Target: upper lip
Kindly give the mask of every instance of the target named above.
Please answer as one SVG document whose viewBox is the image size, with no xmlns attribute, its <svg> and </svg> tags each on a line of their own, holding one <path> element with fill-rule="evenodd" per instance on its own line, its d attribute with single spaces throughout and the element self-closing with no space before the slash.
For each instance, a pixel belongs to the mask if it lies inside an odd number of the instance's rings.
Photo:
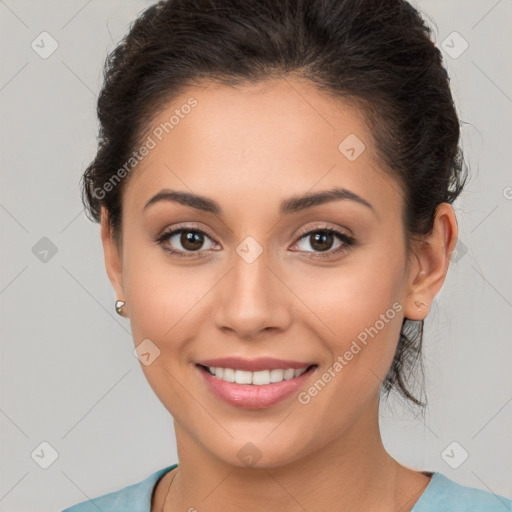
<svg viewBox="0 0 512 512">
<path fill-rule="evenodd" d="M 227 357 L 225 358 L 218 358 L 199 361 L 197 364 L 204 366 L 236 369 L 254 372 L 263 370 L 284 369 L 290 369 L 288 368 L 299 369 L 306 368 L 316 363 L 277 359 L 268 357 L 253 359 L 246 359 L 238 357 Z"/>
</svg>

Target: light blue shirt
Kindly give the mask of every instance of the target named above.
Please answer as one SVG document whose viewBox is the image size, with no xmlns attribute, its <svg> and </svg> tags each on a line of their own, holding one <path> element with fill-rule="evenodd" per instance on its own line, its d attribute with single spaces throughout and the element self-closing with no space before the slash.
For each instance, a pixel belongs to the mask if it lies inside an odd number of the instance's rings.
<svg viewBox="0 0 512 512">
<path fill-rule="evenodd" d="M 512 512 L 512 499 L 474 488 L 461 485 L 455 482 L 438 472 L 434 472 L 430 482 L 410 512 Z M 91 500 L 84 501 L 62 511 L 63 512 L 151 512 L 151 501 L 153 490 L 159 480 L 163 475 L 178 466 L 174 464 L 152 474 L 143 481 L 123 488 L 117 491 L 100 496 Z"/>
</svg>

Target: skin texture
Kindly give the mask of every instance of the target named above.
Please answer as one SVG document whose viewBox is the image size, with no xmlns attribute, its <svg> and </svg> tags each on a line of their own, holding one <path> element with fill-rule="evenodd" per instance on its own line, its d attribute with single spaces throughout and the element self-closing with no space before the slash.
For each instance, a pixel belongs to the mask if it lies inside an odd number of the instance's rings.
<svg viewBox="0 0 512 512">
<path fill-rule="evenodd" d="M 383 172 L 363 113 L 324 95 L 307 82 L 284 78 L 255 85 L 191 87 L 154 118 L 152 128 L 169 118 L 192 95 L 198 103 L 135 168 L 123 196 L 123 249 L 118 252 L 108 228 L 106 210 L 102 210 L 101 229 L 107 273 L 118 298 L 126 301 L 125 314 L 130 320 L 135 346 L 148 337 L 162 352 L 149 366 L 140 365 L 153 390 L 174 419 L 180 468 L 166 475 L 156 487 L 151 510 L 161 511 L 172 475 L 177 474 L 164 510 L 252 511 L 347 510 L 409 511 L 430 481 L 428 477 L 395 461 L 383 448 L 378 423 L 379 389 L 395 353 L 403 317 L 422 320 L 443 284 L 457 237 L 457 224 L 452 207 L 444 202 L 438 209 L 434 229 L 428 239 L 413 244 L 414 253 L 407 254 L 402 216 L 403 200 L 399 184 Z M 198 360 L 234 355 L 251 359 L 266 356 L 319 364 L 304 388 L 310 387 L 351 344 L 364 329 L 372 325 L 397 302 L 403 307 L 308 404 L 299 404 L 296 395 L 263 410 L 245 410 L 222 402 L 208 390 L 195 365 Z M 344 187 L 372 203 L 373 210 L 350 200 L 334 201 L 283 217 L 278 216 L 282 199 L 336 187 Z M 159 202 L 142 211 L 147 201 L 163 188 L 192 192 L 214 199 L 224 210 L 223 218 L 172 202 Z M 329 258 L 314 258 L 321 252 L 311 235 L 304 237 L 298 230 L 312 231 L 327 226 L 354 236 L 356 244 Z M 206 232 L 200 254 L 181 244 L 179 234 L 165 240 L 165 245 L 193 256 L 189 258 L 168 254 L 151 239 L 181 222 Z M 367 148 L 355 161 L 349 161 L 337 147 L 350 134 L 356 134 Z M 262 248 L 262 254 L 249 265 L 235 250 L 247 236 L 252 236 Z M 250 441 L 262 456 L 254 467 L 246 467 L 237 454 Z M 332 238 L 331 253 L 344 242 Z M 415 300 L 429 304 L 418 309 Z"/>
</svg>

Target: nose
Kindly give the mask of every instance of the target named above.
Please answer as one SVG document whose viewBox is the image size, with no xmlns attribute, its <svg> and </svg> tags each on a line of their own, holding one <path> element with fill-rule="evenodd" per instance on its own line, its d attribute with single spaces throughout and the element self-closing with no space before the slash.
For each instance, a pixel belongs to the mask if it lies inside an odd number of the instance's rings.
<svg viewBox="0 0 512 512">
<path fill-rule="evenodd" d="M 280 332 L 286 330 L 291 321 L 291 313 L 287 303 L 293 295 L 279 277 L 278 272 L 268 266 L 268 262 L 263 253 L 251 263 L 236 254 L 233 260 L 233 266 L 218 286 L 218 294 L 215 299 L 214 321 L 218 329 L 231 333 L 242 339 L 253 340 L 264 337 L 273 331 Z"/>
</svg>

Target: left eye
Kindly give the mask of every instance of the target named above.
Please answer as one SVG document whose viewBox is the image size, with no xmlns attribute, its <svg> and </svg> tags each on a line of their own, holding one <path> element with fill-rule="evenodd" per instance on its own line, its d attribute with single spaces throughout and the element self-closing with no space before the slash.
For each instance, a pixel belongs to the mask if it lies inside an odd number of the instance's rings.
<svg viewBox="0 0 512 512">
<path fill-rule="evenodd" d="M 305 249 L 300 249 L 306 252 L 315 252 L 324 253 L 328 251 L 330 255 L 334 254 L 354 244 L 353 238 L 333 228 L 323 228 L 310 231 L 301 236 L 297 244 L 303 241 L 309 244 L 315 250 L 309 251 Z M 332 246 L 336 238 L 340 241 L 337 247 L 333 248 Z"/>
</svg>

